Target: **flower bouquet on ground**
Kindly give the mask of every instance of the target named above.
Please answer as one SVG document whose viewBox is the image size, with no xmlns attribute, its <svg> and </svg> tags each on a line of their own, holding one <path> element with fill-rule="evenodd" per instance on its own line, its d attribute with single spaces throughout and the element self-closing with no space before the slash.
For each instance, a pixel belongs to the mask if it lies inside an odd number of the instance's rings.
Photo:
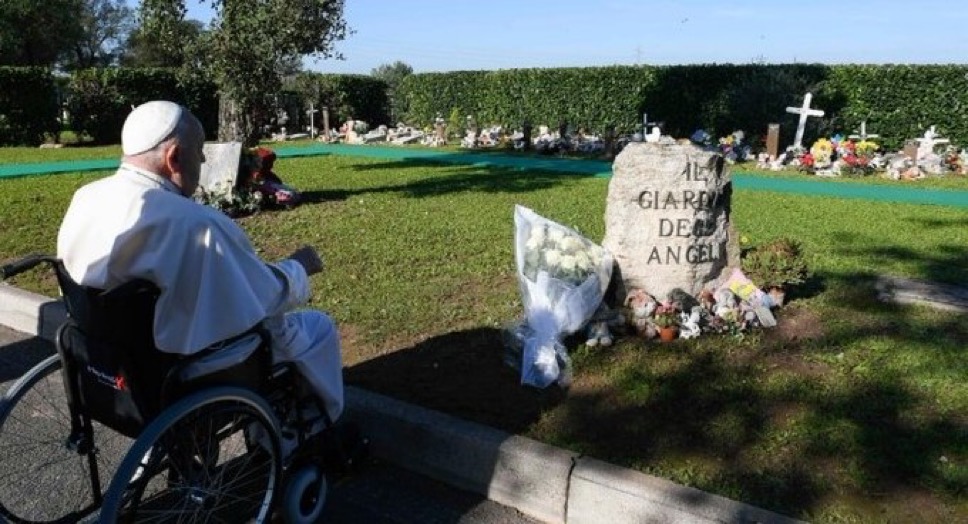
<svg viewBox="0 0 968 524">
<path fill-rule="evenodd" d="M 531 330 L 529 338 L 525 340 L 521 369 L 521 383 L 544 388 L 553 382 L 568 385 L 569 358 L 560 338 L 575 332 L 587 323 L 600 304 L 611 277 L 613 258 L 610 253 L 573 230 L 543 217 L 522 206 L 515 206 L 515 257 L 526 321 Z"/>
</svg>

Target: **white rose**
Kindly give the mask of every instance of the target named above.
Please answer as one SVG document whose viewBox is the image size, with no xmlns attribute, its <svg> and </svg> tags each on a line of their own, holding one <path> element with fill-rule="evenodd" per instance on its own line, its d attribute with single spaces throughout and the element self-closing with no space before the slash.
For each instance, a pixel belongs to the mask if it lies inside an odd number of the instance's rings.
<svg viewBox="0 0 968 524">
<path fill-rule="evenodd" d="M 553 267 L 558 265 L 562 257 L 560 252 L 556 250 L 548 250 L 544 254 L 545 261 L 548 267 Z"/>
<path fill-rule="evenodd" d="M 526 242 L 526 248 L 529 250 L 537 250 L 541 246 L 543 242 L 543 238 L 540 239 L 535 237 L 533 234 Z"/>
<path fill-rule="evenodd" d="M 558 244 L 562 241 L 565 235 L 561 230 L 556 229 L 552 229 L 548 231 L 548 239 Z"/>
<path fill-rule="evenodd" d="M 560 263 L 561 268 L 565 271 L 572 272 L 576 267 L 576 257 L 568 255 L 563 255 L 565 256 L 561 256 Z"/>
<path fill-rule="evenodd" d="M 545 238 L 545 233 L 544 228 L 532 228 L 530 233 L 529 242 L 534 241 L 538 245 L 544 242 Z"/>
<path fill-rule="evenodd" d="M 562 242 L 562 246 L 564 250 L 574 252 L 582 250 L 584 248 L 584 244 L 577 238 L 573 236 L 565 237 Z"/>
<path fill-rule="evenodd" d="M 579 269 L 586 270 L 591 267 L 591 259 L 587 252 L 581 251 L 575 255 L 576 260 L 576 264 Z"/>
</svg>

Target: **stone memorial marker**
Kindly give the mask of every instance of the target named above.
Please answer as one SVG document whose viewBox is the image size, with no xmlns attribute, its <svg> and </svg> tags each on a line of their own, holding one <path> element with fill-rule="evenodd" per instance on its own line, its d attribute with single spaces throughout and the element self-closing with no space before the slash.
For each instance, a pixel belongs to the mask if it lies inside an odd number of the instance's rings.
<svg viewBox="0 0 968 524">
<path fill-rule="evenodd" d="M 767 153 L 769 157 L 770 161 L 777 160 L 779 153 L 779 139 L 780 125 L 777 123 L 768 124 L 766 144 Z"/>
<path fill-rule="evenodd" d="M 242 147 L 241 142 L 230 142 L 226 143 L 207 143 L 203 145 L 203 152 L 206 160 L 201 166 L 199 181 L 199 188 L 209 191 L 222 185 L 234 186 L 236 184 Z"/>
<path fill-rule="evenodd" d="M 799 119 L 794 144 L 794 148 L 801 148 L 807 118 L 811 116 L 820 117 L 825 116 L 822 110 L 811 109 L 810 104 L 812 100 L 812 93 L 807 92 L 804 97 L 804 102 L 802 107 L 787 107 L 786 110 L 788 113 L 799 114 Z"/>
<path fill-rule="evenodd" d="M 730 223 L 731 177 L 722 156 L 691 144 L 665 143 L 629 143 L 615 159 L 608 191 L 606 214 L 606 230 L 603 246 L 613 254 L 618 265 L 618 297 L 624 297 L 628 289 L 641 288 L 662 301 L 676 287 L 696 296 L 707 284 L 720 278 L 726 268 L 739 267 L 739 243 Z"/>
<path fill-rule="evenodd" d="M 322 114 L 324 135 L 327 141 L 330 137 L 329 114 L 329 111 L 327 106 L 322 106 Z"/>
</svg>

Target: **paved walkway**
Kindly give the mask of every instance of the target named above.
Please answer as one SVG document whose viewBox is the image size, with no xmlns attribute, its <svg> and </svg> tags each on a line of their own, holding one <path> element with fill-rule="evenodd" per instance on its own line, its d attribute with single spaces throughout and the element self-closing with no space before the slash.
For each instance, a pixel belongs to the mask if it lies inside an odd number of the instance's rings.
<svg viewBox="0 0 968 524">
<path fill-rule="evenodd" d="M 460 152 L 404 147 L 334 144 L 315 144 L 305 146 L 273 147 L 279 158 L 332 155 L 351 156 L 381 159 L 393 162 L 435 162 L 448 164 L 477 165 L 526 170 L 550 171 L 606 178 L 612 176 L 611 163 L 597 160 L 512 155 L 488 152 Z M 938 205 L 968 208 L 968 191 L 927 189 L 908 185 L 895 186 L 847 183 L 840 181 L 811 178 L 796 179 L 766 176 L 733 171 L 734 189 L 739 190 L 765 191 L 875 201 Z M 92 160 L 13 164 L 0 166 L 0 179 L 14 177 L 95 170 L 112 170 L 118 166 L 118 160 Z"/>
</svg>

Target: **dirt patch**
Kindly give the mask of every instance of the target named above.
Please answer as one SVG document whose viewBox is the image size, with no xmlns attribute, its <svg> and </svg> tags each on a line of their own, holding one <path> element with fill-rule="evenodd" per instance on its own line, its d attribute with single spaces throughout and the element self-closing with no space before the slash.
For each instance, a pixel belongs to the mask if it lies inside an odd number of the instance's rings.
<svg viewBox="0 0 968 524">
<path fill-rule="evenodd" d="M 805 308 L 796 306 L 792 306 L 781 309 L 777 314 L 777 326 L 768 332 L 766 341 L 771 341 L 776 344 L 786 345 L 806 341 L 813 341 L 822 339 L 826 334 L 822 320 L 818 314 Z"/>
</svg>

